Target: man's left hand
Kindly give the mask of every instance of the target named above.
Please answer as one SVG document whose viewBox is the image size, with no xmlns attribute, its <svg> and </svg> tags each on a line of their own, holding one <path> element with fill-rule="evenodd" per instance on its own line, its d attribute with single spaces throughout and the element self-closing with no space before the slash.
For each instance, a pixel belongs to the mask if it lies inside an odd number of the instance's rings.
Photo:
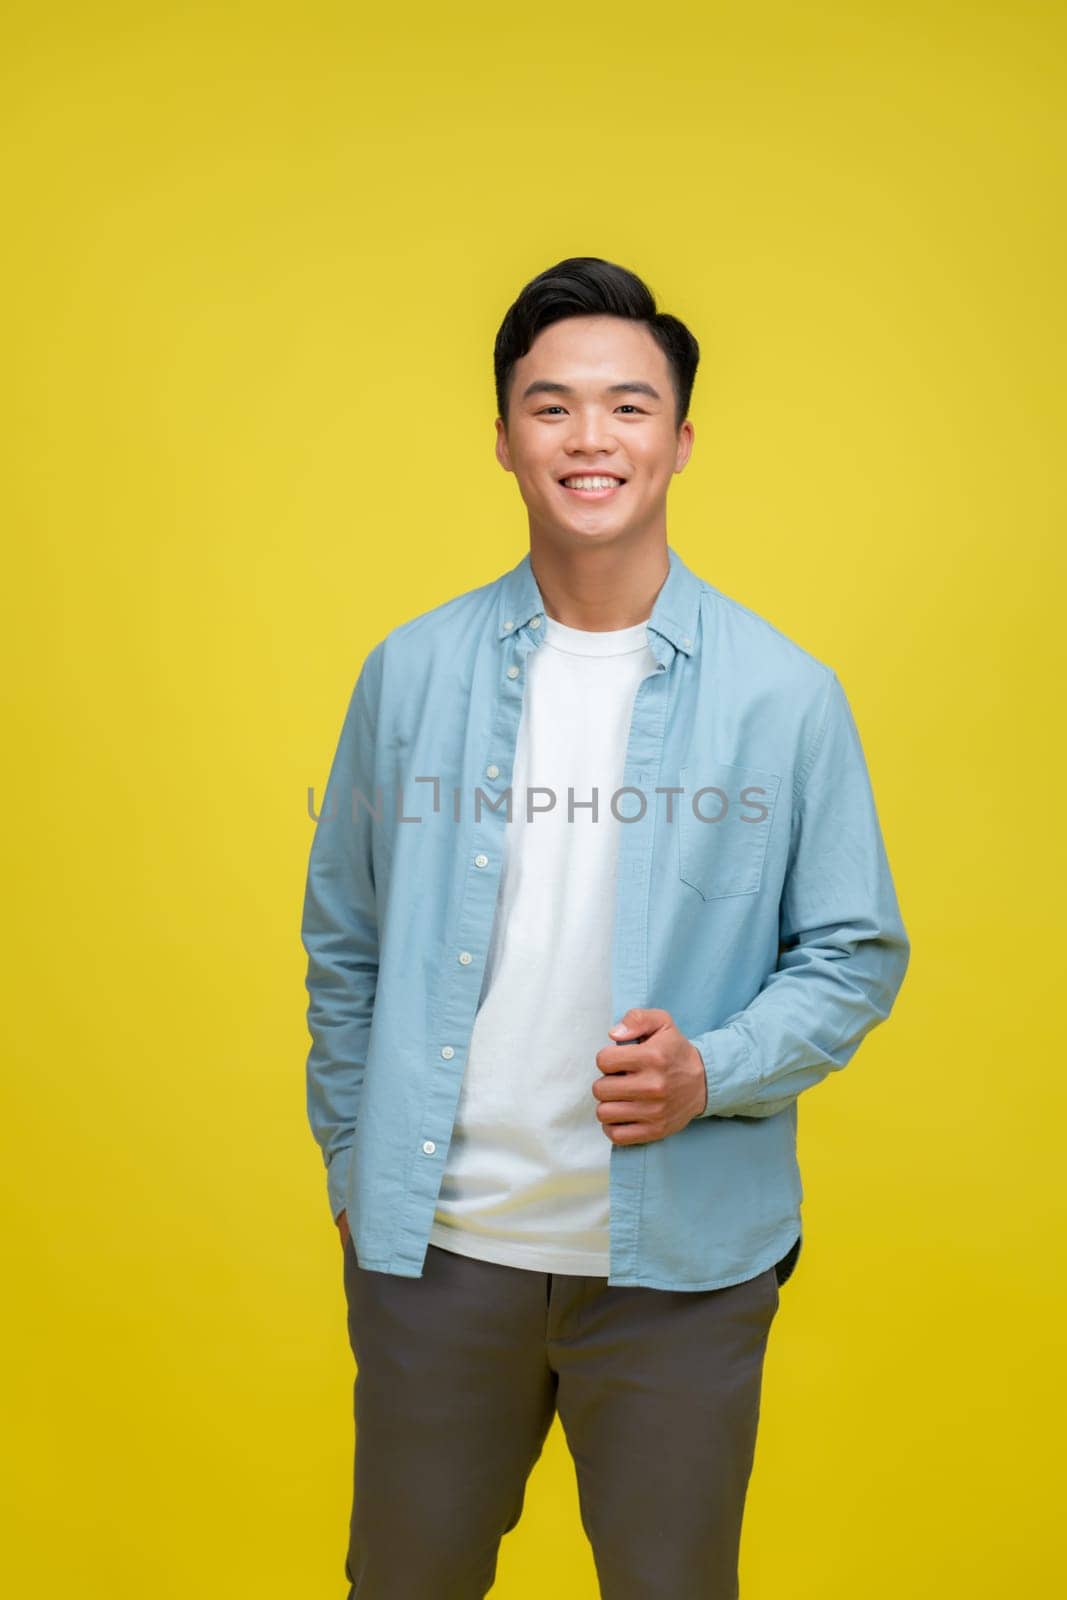
<svg viewBox="0 0 1067 1600">
<path fill-rule="evenodd" d="M 609 1045 L 598 1051 L 595 1060 L 603 1076 L 594 1082 L 592 1092 L 598 1102 L 597 1115 L 608 1138 L 615 1144 L 643 1143 L 661 1139 L 682 1129 L 707 1106 L 707 1083 L 703 1059 L 693 1043 L 678 1030 L 667 1010 L 631 1008 L 609 1032 L 617 1040 L 636 1038 L 638 1042 Z"/>
</svg>

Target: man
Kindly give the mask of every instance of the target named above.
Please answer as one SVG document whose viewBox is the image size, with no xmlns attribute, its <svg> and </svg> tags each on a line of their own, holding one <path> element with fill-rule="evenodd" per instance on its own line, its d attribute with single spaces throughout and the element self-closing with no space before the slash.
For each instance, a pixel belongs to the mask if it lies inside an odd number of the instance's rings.
<svg viewBox="0 0 1067 1600">
<path fill-rule="evenodd" d="M 516 479 L 529 516 L 529 550 L 512 570 L 393 629 L 367 655 L 347 711 L 311 850 L 303 924 L 309 995 L 308 1109 L 344 1251 L 357 1444 L 346 1578 L 361 1600 L 475 1600 L 492 1586 L 501 1536 L 519 1522 L 526 1482 L 557 1410 L 576 1465 L 581 1512 L 605 1600 L 734 1600 L 742 1517 L 754 1452 L 764 1353 L 780 1290 L 800 1251 L 797 1097 L 848 1062 L 869 1030 L 889 1014 L 910 956 L 855 724 L 835 671 L 692 572 L 667 542 L 666 493 L 693 448 L 689 407 L 698 343 L 630 271 L 596 258 L 574 258 L 533 278 L 506 314 L 496 341 L 497 459 Z"/>
</svg>

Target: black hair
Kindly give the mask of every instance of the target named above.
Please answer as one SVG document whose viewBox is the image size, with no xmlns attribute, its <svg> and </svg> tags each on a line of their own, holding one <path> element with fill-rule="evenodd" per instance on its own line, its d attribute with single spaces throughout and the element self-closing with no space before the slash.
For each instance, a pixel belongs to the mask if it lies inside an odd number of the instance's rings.
<svg viewBox="0 0 1067 1600">
<path fill-rule="evenodd" d="M 579 257 L 565 259 L 544 271 L 527 283 L 506 313 L 495 340 L 494 365 L 498 411 L 506 426 L 510 385 L 515 364 L 528 352 L 539 332 L 558 321 L 575 316 L 610 315 L 644 322 L 664 353 L 670 367 L 676 402 L 676 423 L 679 428 L 687 416 L 700 353 L 697 340 L 683 322 L 668 314 L 658 312 L 652 291 L 635 273 L 601 258 Z"/>
</svg>

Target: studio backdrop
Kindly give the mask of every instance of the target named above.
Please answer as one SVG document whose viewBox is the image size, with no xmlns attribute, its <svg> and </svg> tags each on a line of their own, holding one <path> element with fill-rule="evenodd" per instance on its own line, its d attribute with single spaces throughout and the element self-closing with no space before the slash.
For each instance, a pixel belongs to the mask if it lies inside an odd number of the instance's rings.
<svg viewBox="0 0 1067 1600">
<path fill-rule="evenodd" d="M 359 666 L 389 628 L 512 567 L 528 545 L 522 502 L 493 455 L 492 336 L 521 284 L 565 255 L 596 254 L 634 269 L 701 339 L 693 458 L 669 497 L 669 539 L 691 568 L 835 668 L 859 725 L 913 956 L 898 1006 L 849 1067 L 800 1097 L 805 1244 L 771 1337 L 740 1565 L 744 1600 L 986 1600 L 1055 1593 L 1064 1581 L 1060 1527 L 1064 1058 L 1061 1038 L 1064 246 L 1064 16 L 1052 4 L 871 3 L 574 7 L 47 3 L 7 7 L 0 60 L 3 161 L 4 896 L 5 1579 L 19 1600 L 337 1597 L 351 1486 L 352 1379 L 339 1246 L 305 1112 L 306 1001 L 299 921 L 312 818 Z M 596 1600 L 596 1578 L 558 1421 L 531 1478 L 522 1523 L 503 1540 L 495 1595 Z"/>
</svg>

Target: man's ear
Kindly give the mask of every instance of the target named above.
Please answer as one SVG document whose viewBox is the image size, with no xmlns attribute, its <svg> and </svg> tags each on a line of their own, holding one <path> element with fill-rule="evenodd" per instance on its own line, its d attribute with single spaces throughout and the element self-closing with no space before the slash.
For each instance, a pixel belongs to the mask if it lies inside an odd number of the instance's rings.
<svg viewBox="0 0 1067 1600">
<path fill-rule="evenodd" d="M 502 419 L 498 416 L 495 421 L 496 437 L 495 454 L 503 469 L 509 472 L 514 471 L 510 458 L 507 439 L 506 427 Z"/>
<path fill-rule="evenodd" d="M 694 437 L 693 423 L 687 418 L 682 424 L 679 430 L 674 473 L 681 472 L 691 456 Z"/>
</svg>

